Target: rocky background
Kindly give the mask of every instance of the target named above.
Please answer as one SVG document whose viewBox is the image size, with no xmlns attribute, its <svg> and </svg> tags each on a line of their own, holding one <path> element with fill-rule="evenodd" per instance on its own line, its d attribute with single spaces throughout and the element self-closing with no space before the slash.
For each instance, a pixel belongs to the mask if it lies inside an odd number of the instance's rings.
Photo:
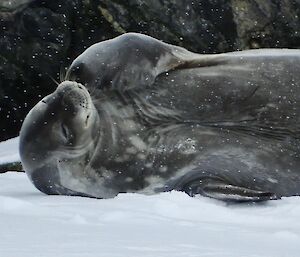
<svg viewBox="0 0 300 257">
<path fill-rule="evenodd" d="M 145 33 L 169 43 L 180 45 L 190 50 L 201 53 L 213 53 L 261 47 L 279 47 L 300 48 L 300 0 L 158 0 L 9 0 L 0 0 L 0 141 L 12 137 L 17 136 L 24 117 L 33 105 L 42 97 L 53 91 L 56 87 L 54 80 L 60 81 L 60 75 L 76 56 L 93 43 L 114 37 L 125 32 L 138 32 Z"/>
</svg>

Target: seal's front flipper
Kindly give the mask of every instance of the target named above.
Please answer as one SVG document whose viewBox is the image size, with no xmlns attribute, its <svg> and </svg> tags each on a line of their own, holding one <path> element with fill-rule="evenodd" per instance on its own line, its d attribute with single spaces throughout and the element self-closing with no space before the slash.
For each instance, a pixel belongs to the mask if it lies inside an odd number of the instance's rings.
<svg viewBox="0 0 300 257">
<path fill-rule="evenodd" d="M 126 33 L 115 38 L 97 43 L 87 49 L 73 61 L 71 65 L 67 71 L 65 79 L 77 81 L 91 89 L 93 88 L 125 91 L 131 89 L 150 87 L 154 82 L 157 76 L 171 70 L 209 66 L 219 65 L 224 63 L 228 59 L 224 59 L 224 55 L 218 54 L 202 55 L 191 52 L 184 48 L 168 44 L 146 35 L 135 33 Z"/>
<path fill-rule="evenodd" d="M 252 201 L 254 202 L 279 199 L 274 193 L 265 191 L 255 190 L 240 186 L 229 184 L 223 181 L 219 180 L 215 180 L 211 178 L 206 179 L 198 179 L 190 182 L 183 187 L 182 190 L 191 196 L 201 195 L 213 198 L 220 200 L 234 202 L 243 202 Z"/>
</svg>

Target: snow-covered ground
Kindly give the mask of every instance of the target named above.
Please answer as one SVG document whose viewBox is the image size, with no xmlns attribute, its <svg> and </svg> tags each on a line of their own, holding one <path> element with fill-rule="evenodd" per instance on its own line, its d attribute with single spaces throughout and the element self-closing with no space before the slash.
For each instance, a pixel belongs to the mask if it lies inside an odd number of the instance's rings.
<svg viewBox="0 0 300 257">
<path fill-rule="evenodd" d="M 19 144 L 18 138 L 14 138 L 3 142 L 0 142 L 0 164 L 7 163 L 15 162 L 20 160 L 18 149 L 18 142 Z"/>
<path fill-rule="evenodd" d="M 282 256 L 293 257 L 300 256 L 300 197 L 293 197 L 258 205 L 227 205 L 221 202 L 205 198 L 191 198 L 183 193 L 173 192 L 150 196 L 146 196 L 134 194 L 122 194 L 113 199 L 105 200 L 100 200 L 76 197 L 54 196 L 48 196 L 37 191 L 29 181 L 24 173 L 17 173 L 10 172 L 0 175 L 0 257 L 89 257 L 196 257 L 200 256 L 211 257 L 240 257 L 244 256 L 273 257 Z M 8 148 L 5 142 L 0 144 L 0 160 L 16 154 L 17 139 Z M 10 154 L 5 153 L 9 148 Z"/>
</svg>

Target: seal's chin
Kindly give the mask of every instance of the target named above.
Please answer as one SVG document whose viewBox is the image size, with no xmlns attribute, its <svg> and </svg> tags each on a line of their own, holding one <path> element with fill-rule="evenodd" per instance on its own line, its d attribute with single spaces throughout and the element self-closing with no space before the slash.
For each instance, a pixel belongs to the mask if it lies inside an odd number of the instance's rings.
<svg viewBox="0 0 300 257">
<path fill-rule="evenodd" d="M 65 81 L 59 85 L 56 91 L 42 99 L 37 105 L 33 107 L 24 120 L 20 133 L 20 146 L 19 150 L 22 163 L 27 174 L 31 176 L 34 171 L 39 170 L 40 173 L 42 168 L 48 163 L 56 163 L 58 160 L 66 158 L 77 158 L 82 156 L 91 151 L 94 146 L 95 139 L 98 135 L 99 115 L 95 108 L 88 92 L 84 86 L 78 83 L 69 81 Z"/>
</svg>

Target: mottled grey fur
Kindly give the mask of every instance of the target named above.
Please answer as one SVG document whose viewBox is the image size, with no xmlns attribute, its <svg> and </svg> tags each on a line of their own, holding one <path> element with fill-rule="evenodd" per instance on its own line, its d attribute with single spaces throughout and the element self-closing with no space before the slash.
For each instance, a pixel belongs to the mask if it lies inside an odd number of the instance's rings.
<svg viewBox="0 0 300 257">
<path fill-rule="evenodd" d="M 20 135 L 20 155 L 26 172 L 38 189 L 48 194 L 80 195 L 101 198 L 113 197 L 121 192 L 155 193 L 174 189 L 184 191 L 192 196 L 199 194 L 223 200 L 236 201 L 259 201 L 300 194 L 300 50 L 272 49 L 253 50 L 212 55 L 194 54 L 182 48 L 164 43 L 144 35 L 129 33 L 116 38 L 93 45 L 75 59 L 67 73 L 67 78 L 77 82 L 67 81 L 60 84 L 55 92 L 38 103 L 26 117 Z"/>
</svg>

